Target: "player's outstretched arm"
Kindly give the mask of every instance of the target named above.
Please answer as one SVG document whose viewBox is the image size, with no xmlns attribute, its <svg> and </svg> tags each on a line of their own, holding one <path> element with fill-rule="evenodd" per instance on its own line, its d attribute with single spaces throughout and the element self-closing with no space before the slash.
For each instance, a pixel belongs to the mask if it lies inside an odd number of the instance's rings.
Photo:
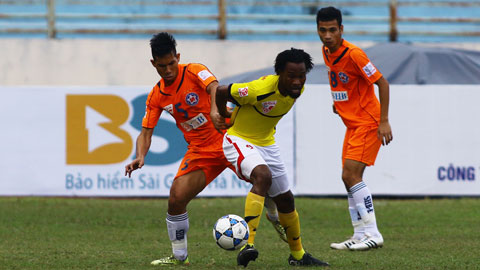
<svg viewBox="0 0 480 270">
<path fill-rule="evenodd" d="M 135 170 L 141 168 L 144 164 L 144 160 L 147 153 L 151 144 L 151 140 L 153 133 L 154 129 L 152 128 L 142 128 L 141 132 L 137 138 L 136 145 L 136 158 L 129 164 L 125 166 L 125 176 L 131 177 L 131 173 Z"/>
<path fill-rule="evenodd" d="M 389 83 L 383 76 L 375 82 L 379 89 L 379 96 L 381 108 L 380 123 L 377 132 L 378 139 L 382 141 L 382 145 L 388 145 L 393 139 L 392 131 L 391 128 L 388 117 L 389 105 Z"/>
</svg>

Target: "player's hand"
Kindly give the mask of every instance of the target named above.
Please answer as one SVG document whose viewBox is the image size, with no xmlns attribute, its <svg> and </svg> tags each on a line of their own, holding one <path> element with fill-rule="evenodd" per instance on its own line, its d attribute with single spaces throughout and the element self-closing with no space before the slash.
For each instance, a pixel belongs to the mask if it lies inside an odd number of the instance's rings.
<svg viewBox="0 0 480 270">
<path fill-rule="evenodd" d="M 143 167 L 144 163 L 144 159 L 142 158 L 137 158 L 134 160 L 129 164 L 125 166 L 125 176 L 129 175 L 128 176 L 129 178 L 131 177 L 131 173 L 135 170 Z"/>
<path fill-rule="evenodd" d="M 214 126 L 217 130 L 218 131 L 223 134 L 221 131 L 222 130 L 228 129 L 232 124 L 226 122 L 225 118 L 222 116 L 217 112 L 211 112 L 210 115 L 210 117 L 214 125 Z"/>
<path fill-rule="evenodd" d="M 391 127 L 388 121 L 386 122 L 381 122 L 379 126 L 377 131 L 377 135 L 378 139 L 382 142 L 382 145 L 388 145 L 393 139 L 393 137 Z"/>
</svg>

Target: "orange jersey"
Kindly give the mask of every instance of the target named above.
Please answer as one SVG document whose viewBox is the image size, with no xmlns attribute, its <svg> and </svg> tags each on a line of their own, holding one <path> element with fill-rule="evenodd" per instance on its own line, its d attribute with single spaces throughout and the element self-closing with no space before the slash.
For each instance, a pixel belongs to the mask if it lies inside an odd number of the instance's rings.
<svg viewBox="0 0 480 270">
<path fill-rule="evenodd" d="M 380 119 L 380 104 L 375 94 L 373 84 L 383 76 L 370 61 L 364 52 L 356 46 L 344 40 L 343 39 L 342 46 L 335 52 L 330 54 L 327 48 L 323 45 L 323 55 L 325 63 L 327 67 L 333 101 L 336 109 L 346 126 L 350 128 L 369 125 L 374 126 L 378 126 Z"/>
<path fill-rule="evenodd" d="M 197 147 L 203 148 L 208 146 L 215 145 L 220 148 L 224 137 L 214 127 L 210 117 L 211 100 L 209 95 L 206 91 L 206 87 L 211 83 L 217 80 L 215 76 L 203 65 L 199 64 L 178 64 L 178 75 L 173 85 L 165 86 L 162 79 L 155 85 L 149 94 L 146 103 L 146 112 L 141 125 L 146 128 L 154 128 L 163 110 L 167 111 L 174 117 L 177 126 L 183 133 L 189 149 Z"/>
</svg>

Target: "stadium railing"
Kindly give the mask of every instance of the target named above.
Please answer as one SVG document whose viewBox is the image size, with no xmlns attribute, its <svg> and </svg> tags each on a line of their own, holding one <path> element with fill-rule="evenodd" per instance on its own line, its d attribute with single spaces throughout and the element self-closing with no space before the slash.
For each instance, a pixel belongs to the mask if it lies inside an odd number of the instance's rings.
<svg viewBox="0 0 480 270">
<path fill-rule="evenodd" d="M 407 6 L 474 8 L 480 11 L 480 1 L 427 1 L 423 0 L 415 1 L 386 0 L 382 1 L 329 1 L 309 0 L 305 1 L 295 0 L 201 0 L 197 1 L 183 0 L 176 1 L 168 0 L 58 0 L 0 0 L 0 33 L 17 34 L 45 34 L 49 38 L 56 38 L 59 33 L 66 34 L 155 34 L 160 28 L 152 24 L 152 20 L 164 22 L 161 29 L 175 34 L 195 34 L 212 35 L 219 39 L 226 39 L 229 35 L 278 34 L 306 35 L 315 34 L 315 29 L 311 27 L 295 28 L 285 28 L 286 24 L 294 22 L 301 23 L 314 23 L 317 8 L 331 5 L 339 7 L 388 7 L 389 12 L 383 16 L 352 16 L 344 13 L 344 21 L 359 23 L 369 22 L 386 25 L 385 30 L 363 28 L 346 31 L 345 34 L 388 36 L 390 41 L 397 41 L 400 35 L 445 36 L 461 36 L 480 37 L 480 31 L 476 31 L 477 27 L 472 31 L 456 31 L 415 30 L 399 30 L 399 23 L 433 23 L 480 24 L 479 16 L 457 18 L 453 17 L 416 17 L 398 16 L 398 10 Z M 260 9 L 268 6 L 307 11 L 302 14 L 285 13 L 269 14 L 262 11 L 248 14 L 226 11 L 248 7 Z M 128 12 L 108 11 L 108 5 L 120 11 L 122 7 L 140 6 L 154 12 Z M 190 12 L 186 13 L 171 10 L 182 6 Z M 247 21 L 255 21 L 254 25 L 247 26 L 240 23 Z M 233 25 L 237 22 L 237 27 L 227 27 L 227 23 Z M 198 7 L 203 7 L 204 12 L 198 12 Z M 96 7 L 103 7 L 98 11 L 94 11 Z M 22 10 L 22 6 L 29 7 Z"/>
</svg>

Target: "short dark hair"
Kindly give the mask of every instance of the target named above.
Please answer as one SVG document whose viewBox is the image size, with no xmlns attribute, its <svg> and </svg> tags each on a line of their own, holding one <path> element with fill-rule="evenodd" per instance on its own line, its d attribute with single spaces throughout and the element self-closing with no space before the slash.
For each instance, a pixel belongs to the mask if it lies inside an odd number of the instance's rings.
<svg viewBox="0 0 480 270">
<path fill-rule="evenodd" d="M 151 40 L 150 41 L 150 45 L 153 58 L 157 57 L 161 57 L 170 53 L 177 54 L 176 49 L 176 42 L 173 36 L 169 33 L 165 32 L 161 32 L 153 36 Z"/>
<path fill-rule="evenodd" d="M 321 8 L 317 13 L 316 18 L 317 26 L 320 21 L 324 22 L 328 21 L 337 20 L 339 26 L 343 25 L 342 24 L 342 15 L 340 10 L 332 6 L 328 6 L 330 7 Z"/>
<path fill-rule="evenodd" d="M 307 73 L 312 69 L 314 65 L 312 61 L 312 57 L 307 53 L 304 50 L 300 49 L 290 48 L 292 49 L 286 50 L 278 54 L 275 60 L 275 63 L 274 68 L 277 75 L 279 75 L 285 69 L 287 62 L 298 63 L 304 63 L 307 71 Z"/>
</svg>

